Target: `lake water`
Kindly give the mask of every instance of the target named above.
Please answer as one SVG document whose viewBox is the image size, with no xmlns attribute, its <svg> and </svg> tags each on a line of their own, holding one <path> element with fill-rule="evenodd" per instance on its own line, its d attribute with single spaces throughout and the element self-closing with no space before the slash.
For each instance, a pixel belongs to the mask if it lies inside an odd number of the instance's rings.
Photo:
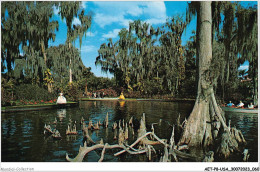
<svg viewBox="0 0 260 172">
<path fill-rule="evenodd" d="M 33 111 L 10 113 L 2 113 L 1 118 L 1 152 L 2 162 L 55 162 L 66 161 L 65 156 L 67 152 L 72 159 L 77 155 L 80 145 L 83 145 L 83 137 L 80 124 L 81 117 L 84 117 L 86 124 L 91 119 L 94 123 L 100 120 L 101 122 L 105 119 L 107 112 L 109 115 L 109 127 L 106 129 L 101 126 L 101 130 L 91 131 L 90 134 L 94 141 L 98 141 L 103 137 L 104 143 L 117 144 L 117 140 L 113 139 L 114 134 L 112 130 L 112 122 L 122 119 L 128 122 L 132 115 L 139 120 L 144 112 L 146 115 L 146 123 L 149 127 L 153 123 L 158 123 L 155 127 L 155 133 L 161 138 L 169 138 L 172 130 L 171 124 L 176 123 L 176 120 L 180 114 L 181 121 L 188 117 L 193 107 L 194 103 L 173 102 L 147 101 L 127 101 L 123 102 L 115 101 L 85 101 L 80 103 L 79 107 L 63 109 L 57 109 L 37 111 Z M 248 143 L 246 147 L 249 149 L 250 156 L 249 161 L 253 162 L 257 162 L 258 154 L 258 114 L 240 114 L 226 113 L 227 122 L 230 118 L 232 121 L 232 126 L 234 125 L 241 130 L 245 138 Z M 134 155 L 124 154 L 118 157 L 112 155 L 120 150 L 106 150 L 104 161 L 111 162 L 138 162 L 147 161 L 146 155 Z M 53 121 L 57 118 L 58 122 L 55 126 L 61 132 L 62 140 L 55 140 L 50 136 L 44 134 L 44 125 L 50 123 L 54 126 Z M 102 150 L 91 151 L 82 161 L 94 162 L 98 162 Z M 76 121 L 78 133 L 78 135 L 74 135 L 66 136 L 66 131 L 69 120 Z M 136 139 L 136 135 L 129 133 L 129 144 L 133 143 Z M 161 123 L 158 122 L 162 119 Z"/>
</svg>

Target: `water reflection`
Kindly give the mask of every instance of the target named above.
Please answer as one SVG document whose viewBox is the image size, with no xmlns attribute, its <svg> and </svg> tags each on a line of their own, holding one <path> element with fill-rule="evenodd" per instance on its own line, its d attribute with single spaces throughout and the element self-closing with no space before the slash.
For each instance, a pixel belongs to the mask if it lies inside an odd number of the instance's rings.
<svg viewBox="0 0 260 172">
<path fill-rule="evenodd" d="M 94 124 L 99 121 L 103 122 L 108 114 L 109 127 L 107 128 L 100 126 L 100 130 L 89 131 L 89 134 L 93 141 L 99 142 L 102 137 L 105 143 L 113 144 L 117 144 L 118 138 L 114 139 L 114 132 L 111 127 L 114 121 L 124 120 L 126 123 L 134 115 L 134 120 L 139 121 L 144 112 L 146 115 L 146 122 L 149 131 L 152 123 L 159 123 L 154 126 L 156 134 L 161 138 L 169 138 L 172 130 L 170 124 L 176 123 L 179 113 L 181 123 L 190 113 L 194 103 L 185 103 L 137 101 L 86 101 L 80 103 L 79 107 L 64 109 L 58 109 L 39 111 L 33 111 L 14 113 L 2 114 L 1 121 L 2 137 L 1 135 L 2 155 L 2 162 L 39 162 L 66 161 L 64 154 L 67 153 L 72 157 L 77 155 L 80 145 L 83 146 L 84 142 L 84 137 L 82 133 L 80 122 L 83 116 L 87 125 L 91 119 Z M 227 121 L 231 118 L 231 124 L 241 130 L 245 137 L 248 143 L 248 148 L 251 155 L 248 161 L 257 161 L 258 139 L 258 115 L 248 115 L 226 114 Z M 146 161 L 146 155 L 136 156 L 125 154 L 119 157 L 114 157 L 115 150 L 108 150 L 106 155 L 104 161 L 125 161 L 129 162 Z M 49 124 L 60 131 L 62 140 L 55 140 L 49 135 L 43 135 L 43 129 L 45 124 Z M 78 135 L 66 135 L 66 129 L 71 120 L 73 124 L 75 120 Z M 83 161 L 96 162 L 100 157 L 100 151 L 89 153 Z M 130 144 L 134 142 L 136 138 L 136 132 L 129 126 L 129 136 L 128 143 Z M 57 122 L 55 125 L 52 121 L 57 117 Z"/>
<path fill-rule="evenodd" d="M 250 157 L 249 156 L 249 161 L 257 161 L 258 157 L 258 114 L 252 114 L 236 113 L 228 112 L 230 113 L 226 113 L 226 117 L 227 121 L 231 120 L 231 126 L 234 126 L 241 131 L 244 136 L 246 141 L 247 141 L 247 144 L 245 148 L 249 149 Z"/>
<path fill-rule="evenodd" d="M 66 118 L 66 109 L 58 109 L 57 112 L 57 117 L 58 117 L 60 122 L 61 122 L 65 119 L 63 118 Z"/>
</svg>

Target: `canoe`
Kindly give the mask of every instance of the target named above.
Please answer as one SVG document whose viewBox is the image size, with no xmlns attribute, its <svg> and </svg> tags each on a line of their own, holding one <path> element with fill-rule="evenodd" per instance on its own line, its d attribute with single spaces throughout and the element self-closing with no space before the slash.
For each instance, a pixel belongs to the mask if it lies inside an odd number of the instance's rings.
<svg viewBox="0 0 260 172">
<path fill-rule="evenodd" d="M 253 109 L 243 108 L 239 108 L 225 107 L 222 106 L 221 108 L 223 108 L 221 109 L 227 112 L 231 112 L 246 113 L 253 113 L 257 114 L 258 113 L 258 109 Z"/>
</svg>

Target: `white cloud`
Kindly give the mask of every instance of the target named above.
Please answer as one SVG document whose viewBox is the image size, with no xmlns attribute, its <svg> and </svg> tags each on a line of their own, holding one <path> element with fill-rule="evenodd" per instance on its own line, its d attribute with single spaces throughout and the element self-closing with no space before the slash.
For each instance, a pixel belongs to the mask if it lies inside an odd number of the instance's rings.
<svg viewBox="0 0 260 172">
<path fill-rule="evenodd" d="M 162 18 L 166 17 L 166 8 L 164 2 L 160 1 L 153 1 L 155 2 L 151 2 L 147 3 L 147 7 L 143 8 L 144 14 L 150 15 L 148 16 L 150 17 L 158 18 Z"/>
<path fill-rule="evenodd" d="M 87 7 L 87 1 L 82 1 L 82 6 L 85 10 Z"/>
<path fill-rule="evenodd" d="M 120 32 L 120 29 L 114 29 L 113 31 L 109 31 L 107 34 L 103 34 L 102 37 L 102 38 L 106 39 L 104 38 L 116 38 L 117 37 L 119 32 Z"/>
<path fill-rule="evenodd" d="M 97 48 L 95 46 L 91 45 L 86 45 L 81 47 L 81 52 L 83 52 L 87 53 L 97 51 Z"/>
<path fill-rule="evenodd" d="M 103 28 L 107 25 L 114 24 L 112 23 L 117 23 L 123 26 L 128 27 L 129 23 L 129 21 L 132 21 L 129 16 L 137 18 L 140 16 L 145 17 L 147 22 L 151 24 L 158 24 L 163 23 L 165 22 L 167 17 L 166 12 L 166 8 L 164 2 L 155 2 L 157 1 L 149 2 L 140 1 L 128 2 L 108 2 L 100 1 L 98 2 L 94 2 L 98 7 L 95 12 L 96 14 L 94 17 L 94 22 L 96 22 L 99 26 Z"/>
</svg>

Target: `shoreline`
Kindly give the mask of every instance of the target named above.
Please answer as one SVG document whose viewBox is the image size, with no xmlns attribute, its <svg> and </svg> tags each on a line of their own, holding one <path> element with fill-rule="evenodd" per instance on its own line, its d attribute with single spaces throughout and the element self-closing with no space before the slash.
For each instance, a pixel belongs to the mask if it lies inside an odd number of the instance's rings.
<svg viewBox="0 0 260 172">
<path fill-rule="evenodd" d="M 79 101 L 155 101 L 170 102 L 195 102 L 195 99 L 187 98 L 183 98 L 167 99 L 152 99 L 142 98 L 138 99 L 134 98 L 127 98 L 123 100 L 122 100 L 118 98 L 79 98 Z"/>
<path fill-rule="evenodd" d="M 74 107 L 79 105 L 79 102 L 69 102 L 66 104 L 61 104 L 63 105 L 55 104 L 51 104 L 33 105 L 27 105 L 13 106 L 1 107 L 1 113 L 17 112 L 28 111 L 32 111 L 50 109 L 61 108 Z M 170 99 L 144 99 L 146 98 L 141 99 L 131 98 L 127 98 L 123 100 L 121 100 L 117 98 L 79 98 L 79 101 L 151 101 L 170 102 L 195 102 L 195 99 L 182 98 Z"/>
<path fill-rule="evenodd" d="M 74 107 L 79 105 L 79 103 L 77 102 L 69 102 L 65 104 L 50 104 L 34 105 L 29 105 L 13 106 L 1 107 L 1 113 L 17 112 L 28 111 L 44 110 L 47 109 L 61 108 Z"/>
</svg>

